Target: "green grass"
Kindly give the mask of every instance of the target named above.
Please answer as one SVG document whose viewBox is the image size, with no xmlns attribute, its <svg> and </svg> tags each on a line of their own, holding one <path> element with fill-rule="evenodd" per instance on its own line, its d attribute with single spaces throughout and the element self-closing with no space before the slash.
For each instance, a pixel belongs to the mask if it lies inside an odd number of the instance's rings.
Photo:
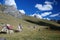
<svg viewBox="0 0 60 40">
<path fill-rule="evenodd" d="M 43 30 L 39 31 L 31 31 L 27 32 L 29 31 L 19 33 L 9 34 L 1 34 L 0 37 L 3 37 L 7 39 L 8 40 L 60 40 L 60 31 L 59 33 L 56 31 L 52 31 Z"/>
<path fill-rule="evenodd" d="M 4 22 L 6 25 L 8 23 L 11 24 L 13 26 L 13 29 L 16 29 L 18 24 L 21 23 L 23 25 L 23 31 L 22 32 L 14 33 L 13 34 L 0 34 L 0 37 L 6 38 L 7 40 L 60 40 L 60 31 L 57 30 L 45 29 L 45 27 L 50 27 L 52 25 L 52 26 L 57 26 L 57 27 L 60 26 L 60 25 L 54 22 L 51 21 L 43 20 L 42 19 L 37 19 L 37 18 L 29 17 L 29 16 L 24 16 L 24 18 L 23 19 L 19 19 L 6 14 L 0 13 L 0 31 L 2 28 L 1 27 Z M 36 28 L 34 29 L 33 26 L 36 25 Z M 29 29 L 28 26 L 31 26 Z M 40 31 L 39 31 L 40 28 Z M 50 24 L 52 24 L 50 25 Z M 27 21 L 28 20 L 28 21 Z"/>
</svg>

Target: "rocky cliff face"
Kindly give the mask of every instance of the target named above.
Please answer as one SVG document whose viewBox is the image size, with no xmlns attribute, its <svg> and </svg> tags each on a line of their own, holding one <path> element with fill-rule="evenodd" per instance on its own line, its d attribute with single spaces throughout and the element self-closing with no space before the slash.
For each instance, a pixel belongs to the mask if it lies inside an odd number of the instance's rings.
<svg viewBox="0 0 60 40">
<path fill-rule="evenodd" d="M 0 12 L 2 12 L 9 15 L 19 18 L 22 18 L 22 13 L 20 13 L 12 4 L 12 6 L 0 5 Z"/>
</svg>

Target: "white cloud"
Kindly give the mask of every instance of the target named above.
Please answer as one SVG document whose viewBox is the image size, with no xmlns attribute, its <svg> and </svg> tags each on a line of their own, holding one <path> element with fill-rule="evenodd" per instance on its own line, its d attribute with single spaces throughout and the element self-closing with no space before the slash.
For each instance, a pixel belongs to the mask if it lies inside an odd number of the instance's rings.
<svg viewBox="0 0 60 40">
<path fill-rule="evenodd" d="M 45 4 L 53 4 L 53 2 L 45 1 Z"/>
<path fill-rule="evenodd" d="M 19 12 L 22 12 L 20 13 L 25 14 L 25 11 L 23 10 L 19 10 Z"/>
<path fill-rule="evenodd" d="M 33 13 L 35 14 L 31 15 L 30 16 L 42 19 L 42 16 L 39 14 Z"/>
<path fill-rule="evenodd" d="M 31 15 L 30 16 L 42 19 L 46 19 L 44 18 L 42 18 L 47 16 L 53 13 L 51 12 L 45 12 L 41 14 L 39 14 L 35 13 Z M 45 18 L 48 19 L 49 21 L 49 18 Z"/>
<path fill-rule="evenodd" d="M 55 17 L 60 15 L 58 14 L 52 14 L 54 15 L 50 15 L 50 17 Z"/>
<path fill-rule="evenodd" d="M 46 18 L 48 20 L 52 20 L 50 18 Z"/>
<path fill-rule="evenodd" d="M 51 20 L 50 18 L 49 18 L 44 18 L 42 19 Z"/>
<path fill-rule="evenodd" d="M 46 1 L 44 5 L 40 4 L 36 4 L 35 7 L 42 11 L 52 10 L 53 8 L 50 2 Z"/>
<path fill-rule="evenodd" d="M 12 6 L 17 7 L 15 1 L 16 0 L 5 0 L 5 5 L 11 6 L 14 5 Z"/>
<path fill-rule="evenodd" d="M 43 17 L 47 16 L 53 13 L 51 12 L 45 12 L 40 15 Z"/>
<path fill-rule="evenodd" d="M 51 20 L 49 19 L 51 18 L 43 18 L 46 16 L 52 13 L 53 12 L 46 12 L 42 14 L 41 15 L 36 13 L 35 13 L 29 16 L 35 17 L 41 19 Z"/>
</svg>

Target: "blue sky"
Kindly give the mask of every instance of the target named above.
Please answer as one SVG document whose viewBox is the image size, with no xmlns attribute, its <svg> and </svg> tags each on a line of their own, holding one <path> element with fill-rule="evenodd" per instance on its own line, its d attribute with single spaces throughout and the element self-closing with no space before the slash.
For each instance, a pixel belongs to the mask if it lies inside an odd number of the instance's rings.
<svg viewBox="0 0 60 40">
<path fill-rule="evenodd" d="M 21 2 L 19 2 L 16 0 L 17 2 L 18 9 L 22 9 L 26 11 L 27 15 L 35 13 L 37 10 L 35 7 L 36 3 L 39 3 L 39 0 L 38 1 L 36 0 L 37 1 L 33 0 L 18 0 Z"/>
<path fill-rule="evenodd" d="M 19 0 L 15 0 L 17 7 L 18 10 L 24 10 L 27 16 L 28 15 L 33 15 L 31 14 L 37 13 L 41 14 L 47 12 L 52 12 L 52 14 L 56 14 L 56 13 L 60 12 L 60 0 L 55 0 L 57 2 L 54 2 L 54 0 Z M 38 4 L 42 5 L 40 4 L 45 5 L 45 3 L 43 2 L 48 1 L 54 3 L 49 6 L 52 6 L 54 8 L 52 10 L 48 10 L 42 11 L 44 10 L 39 10 L 39 8 L 38 7 L 34 7 Z M 4 3 L 3 0 L 0 0 L 1 3 Z M 44 17 L 49 17 L 49 15 L 48 15 Z M 55 19 L 57 19 L 56 16 Z M 60 19 L 59 16 L 58 19 Z M 51 15 L 51 14 L 50 13 L 50 15 Z"/>
<path fill-rule="evenodd" d="M 27 15 L 35 13 L 37 11 L 42 12 L 44 11 L 41 11 L 36 8 L 35 7 L 36 4 L 44 4 L 44 3 L 46 0 L 16 0 L 18 8 L 18 9 L 22 9 L 25 10 L 26 14 L 27 12 Z M 60 1 L 58 0 L 56 0 L 57 2 L 58 3 L 53 5 L 53 9 L 52 12 L 54 13 L 58 13 L 60 10 Z M 47 0 L 49 1 L 53 2 L 53 0 Z"/>
</svg>

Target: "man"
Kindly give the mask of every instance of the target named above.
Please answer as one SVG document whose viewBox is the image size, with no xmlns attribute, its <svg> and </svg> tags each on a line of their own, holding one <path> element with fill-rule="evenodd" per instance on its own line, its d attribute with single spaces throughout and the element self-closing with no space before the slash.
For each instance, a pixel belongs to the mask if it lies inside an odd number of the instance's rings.
<svg viewBox="0 0 60 40">
<path fill-rule="evenodd" d="M 20 24 L 19 23 L 17 30 L 21 32 L 23 29 L 22 25 Z"/>
<path fill-rule="evenodd" d="M 7 30 L 8 28 L 7 33 L 11 33 L 9 34 L 14 33 L 12 26 L 9 24 L 7 24 Z"/>
<path fill-rule="evenodd" d="M 7 31 L 7 27 L 6 24 L 3 24 L 1 32 L 6 32 Z"/>
</svg>

